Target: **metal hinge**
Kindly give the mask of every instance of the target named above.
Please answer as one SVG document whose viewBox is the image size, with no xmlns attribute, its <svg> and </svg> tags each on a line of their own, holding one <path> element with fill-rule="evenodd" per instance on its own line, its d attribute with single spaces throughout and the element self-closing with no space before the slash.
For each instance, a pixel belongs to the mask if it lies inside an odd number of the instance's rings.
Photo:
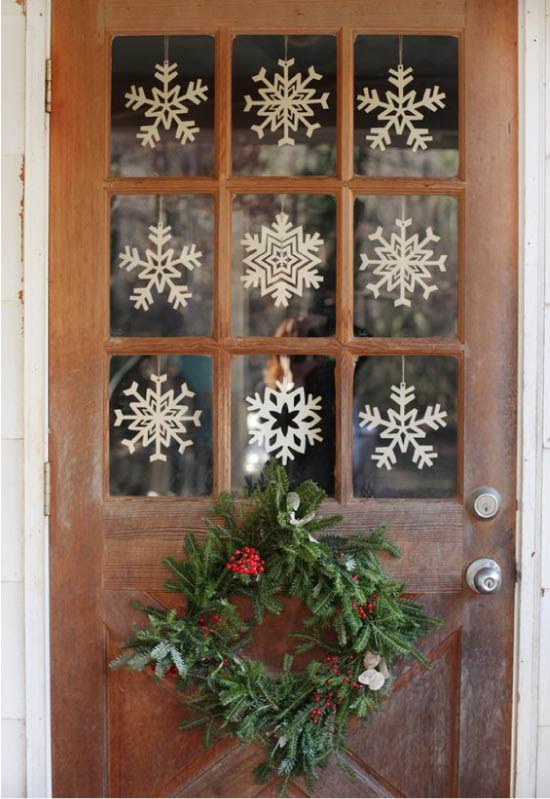
<svg viewBox="0 0 550 799">
<path fill-rule="evenodd" d="M 49 517 L 50 515 L 51 491 L 51 464 L 49 461 L 44 463 L 44 516 Z"/>
<path fill-rule="evenodd" d="M 52 60 L 47 58 L 45 68 L 45 75 L 46 79 L 45 86 L 45 107 L 46 113 L 51 113 L 52 107 Z"/>
</svg>

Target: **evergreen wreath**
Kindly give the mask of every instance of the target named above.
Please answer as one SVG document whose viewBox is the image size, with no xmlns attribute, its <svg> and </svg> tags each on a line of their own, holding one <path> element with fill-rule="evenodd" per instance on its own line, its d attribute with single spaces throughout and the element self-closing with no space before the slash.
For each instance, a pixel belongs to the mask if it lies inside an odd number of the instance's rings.
<svg viewBox="0 0 550 799">
<path fill-rule="evenodd" d="M 204 724 L 206 747 L 216 735 L 232 735 L 242 742 L 261 742 L 265 748 L 265 760 L 255 771 L 261 782 L 276 774 L 282 778 L 281 793 L 285 793 L 290 778 L 302 775 L 312 784 L 331 755 L 346 752 L 347 721 L 353 716 L 365 720 L 392 688 L 391 667 L 398 658 L 411 657 L 429 666 L 414 644 L 431 627 L 441 623 L 404 595 L 404 585 L 387 577 L 376 554 L 383 551 L 399 557 L 399 550 L 385 538 L 381 526 L 366 536 L 341 537 L 329 534 L 318 541 L 314 535 L 337 524 L 341 517 L 320 518 L 315 514 L 326 494 L 310 479 L 291 491 L 285 469 L 271 461 L 266 467 L 261 483 L 250 493 L 248 503 L 237 503 L 233 495 L 223 493 L 213 509 L 218 520 L 208 520 L 208 530 L 200 545 L 192 534 L 185 536 L 185 560 L 166 557 L 164 562 L 173 575 L 166 583 L 167 590 L 184 595 L 186 606 L 183 618 L 178 612 L 135 604 L 147 614 L 149 624 L 123 645 L 124 651 L 110 666 L 150 672 L 156 681 L 171 679 L 193 715 L 180 723 L 183 730 Z M 302 632 L 293 634 L 299 640 L 296 653 L 319 647 L 328 653 L 320 660 L 313 660 L 303 672 L 292 671 L 292 654 L 286 654 L 281 675 L 268 674 L 262 663 L 249 660 L 242 652 L 251 639 L 254 624 L 262 624 L 264 612 L 281 613 L 280 595 L 296 596 L 310 612 Z M 245 623 L 230 598 L 248 596 L 254 605 L 254 621 Z"/>
</svg>

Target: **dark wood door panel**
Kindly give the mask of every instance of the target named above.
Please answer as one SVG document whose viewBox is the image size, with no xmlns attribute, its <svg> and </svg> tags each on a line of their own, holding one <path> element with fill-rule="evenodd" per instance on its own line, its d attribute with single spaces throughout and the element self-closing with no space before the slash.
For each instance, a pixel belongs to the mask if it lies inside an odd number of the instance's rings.
<svg viewBox="0 0 550 799">
<path fill-rule="evenodd" d="M 325 502 L 324 511 L 328 516 L 340 512 L 343 518 L 339 531 L 344 536 L 366 531 L 379 524 L 384 524 L 388 535 L 402 549 L 401 559 L 384 557 L 388 571 L 398 579 L 405 581 L 412 592 L 429 593 L 461 591 L 464 566 L 463 548 L 465 517 L 464 507 L 455 501 L 387 500 L 370 500 L 342 506 L 334 502 Z M 104 581 L 107 589 L 161 590 L 168 575 L 161 559 L 168 554 L 181 556 L 183 530 L 200 534 L 204 532 L 204 503 L 142 500 L 122 501 L 107 502 L 105 521 Z"/>
<path fill-rule="evenodd" d="M 108 498 L 108 358 L 114 354 L 203 352 L 212 356 L 216 371 L 213 490 L 230 486 L 231 358 L 247 352 L 314 351 L 324 348 L 338 363 L 336 492 L 323 511 L 343 514 L 342 532 L 349 534 L 383 523 L 404 554 L 400 561 L 384 560 L 389 571 L 407 584 L 428 611 L 445 621 L 420 644 L 432 664 L 430 671 L 406 663 L 396 675 L 395 690 L 365 728 L 357 725 L 350 730 L 349 777 L 331 763 L 315 791 L 316 796 L 507 796 L 509 789 L 514 581 L 517 197 L 515 0 L 344 0 L 339 4 L 325 0 L 218 0 L 53 0 L 53 100 L 51 158 L 51 378 L 50 411 L 52 475 L 51 572 L 53 780 L 55 796 L 275 796 L 277 780 L 258 786 L 250 775 L 261 749 L 225 739 L 204 752 L 201 731 L 178 732 L 182 704 L 168 683 L 159 687 L 144 674 L 109 673 L 107 662 L 143 615 L 129 606 L 132 598 L 166 607 L 179 600 L 162 590 L 167 573 L 160 560 L 167 554 L 179 555 L 185 530 L 202 534 L 210 500 L 142 497 Z M 230 338 L 231 195 L 237 193 L 298 191 L 333 194 L 338 199 L 337 331 L 333 339 L 288 341 Z M 353 194 L 418 193 L 458 196 L 462 247 L 460 328 L 456 339 L 358 339 L 352 329 Z M 216 194 L 217 249 L 214 330 L 206 340 L 109 338 L 109 203 L 111 194 L 202 191 Z M 336 33 L 338 50 L 338 166 L 331 178 L 260 178 L 231 176 L 231 39 L 236 33 L 253 30 L 269 33 Z M 216 35 L 216 161 L 214 177 L 112 178 L 108 175 L 110 51 L 112 36 L 191 33 Z M 460 167 L 456 177 L 394 178 L 353 175 L 353 39 L 356 32 L 459 36 Z M 351 465 L 354 361 L 362 355 L 447 355 L 459 360 L 457 499 L 354 500 Z M 288 634 L 301 621 L 303 610 L 288 602 L 286 617 L 267 621 L 250 653 L 275 662 L 289 645 Z M 467 563 L 481 555 L 493 556 L 503 568 L 504 590 L 492 597 L 477 596 L 463 585 Z M 465 510 L 464 499 L 480 484 L 493 484 L 503 496 L 503 512 L 492 522 L 478 522 Z M 308 796 L 307 788 L 298 780 L 289 787 L 292 796 Z"/>
<path fill-rule="evenodd" d="M 431 663 L 428 671 L 418 664 L 402 664 L 392 693 L 384 702 L 381 710 L 364 726 L 358 723 L 351 724 L 348 743 L 351 751 L 342 758 L 354 779 L 335 762 L 331 764 L 316 787 L 315 795 L 321 797 L 421 796 L 434 797 L 457 795 L 457 767 L 461 646 L 461 628 L 453 626 L 460 615 L 450 597 L 426 599 L 429 610 L 445 619 L 444 625 L 423 640 L 423 651 Z M 262 749 L 256 746 L 241 746 L 232 739 L 221 739 L 203 754 L 201 730 L 180 733 L 176 728 L 184 713 L 181 697 L 168 681 L 157 687 L 151 676 L 117 671 L 111 676 L 109 688 L 110 767 L 111 795 L 116 796 L 170 796 L 218 797 L 275 795 L 276 784 L 262 786 L 249 779 L 252 770 L 262 759 Z M 280 654 L 289 642 L 283 639 L 286 626 L 297 630 L 300 614 L 295 602 L 283 618 L 268 616 L 260 632 L 264 644 L 259 651 L 250 651 L 250 656 L 261 656 L 268 666 L 280 667 Z M 122 639 L 118 633 L 127 635 L 129 623 L 120 624 L 121 612 L 129 598 L 127 592 L 109 591 L 109 653 L 114 656 Z M 132 597 L 166 606 L 173 604 L 174 596 L 141 595 Z M 290 796 L 309 795 L 303 783 L 294 782 Z M 120 626 L 116 634 L 111 624 Z"/>
</svg>

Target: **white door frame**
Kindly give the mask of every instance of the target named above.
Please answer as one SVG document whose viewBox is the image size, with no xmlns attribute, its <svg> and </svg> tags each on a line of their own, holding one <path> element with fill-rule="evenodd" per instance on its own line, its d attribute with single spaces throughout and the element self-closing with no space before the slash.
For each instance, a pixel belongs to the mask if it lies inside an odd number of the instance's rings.
<svg viewBox="0 0 550 799">
<path fill-rule="evenodd" d="M 544 300 L 550 303 L 550 276 L 545 280 L 545 270 L 550 271 L 548 256 L 545 264 L 545 216 L 550 207 L 545 208 L 545 196 L 549 188 L 545 159 L 545 121 L 550 108 L 546 107 L 545 77 L 550 78 L 549 65 L 546 61 L 546 45 L 550 46 L 550 37 L 547 33 L 547 17 L 550 13 L 550 0 L 520 0 L 518 49 L 519 61 L 519 105 L 520 143 L 519 226 L 520 240 L 519 263 L 519 371 L 518 404 L 519 414 L 518 437 L 518 508 L 517 561 L 520 578 L 517 586 L 514 713 L 514 758 L 515 770 L 514 795 L 521 797 L 536 797 L 539 706 L 541 696 L 539 679 L 541 630 L 540 626 L 543 505 L 544 377 L 545 345 L 547 362 L 550 357 L 550 342 L 545 342 Z M 550 379 L 545 389 L 550 395 Z M 550 520 L 550 507 L 546 516 Z"/>
<path fill-rule="evenodd" d="M 49 118 L 45 111 L 45 65 L 50 53 L 51 10 L 49 0 L 29 0 L 26 5 L 25 108 L 25 177 L 23 227 L 25 305 L 24 310 L 24 562 L 26 734 L 26 784 L 28 797 L 51 797 L 51 770 L 49 600 L 49 580 L 48 521 L 44 514 L 44 465 L 48 459 L 48 260 L 49 182 Z"/>
<path fill-rule="evenodd" d="M 536 778 L 539 687 L 540 600 L 543 408 L 544 326 L 544 286 L 545 98 L 543 84 L 545 69 L 545 0 L 519 0 L 520 240 L 519 430 L 518 453 L 519 499 L 517 556 L 521 579 L 518 585 L 515 670 L 513 796 L 535 797 Z M 47 424 L 48 256 L 49 117 L 44 113 L 45 62 L 49 56 L 51 17 L 50 0 L 28 0 L 26 9 L 25 162 L 24 253 L 25 303 L 24 344 L 25 547 L 25 590 L 26 748 L 27 796 L 32 797 L 51 797 L 51 753 L 49 675 L 48 522 L 44 515 L 44 464 L 48 458 Z M 545 289 L 550 292 L 550 277 Z"/>
</svg>

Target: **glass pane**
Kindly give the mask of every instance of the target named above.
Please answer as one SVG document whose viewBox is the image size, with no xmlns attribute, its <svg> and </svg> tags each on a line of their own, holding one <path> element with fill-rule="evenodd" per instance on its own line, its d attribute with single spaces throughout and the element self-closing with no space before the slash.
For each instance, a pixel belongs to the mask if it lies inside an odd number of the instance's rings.
<svg viewBox="0 0 550 799">
<path fill-rule="evenodd" d="M 203 496 L 212 493 L 212 365 L 209 357 L 188 355 L 166 356 L 112 356 L 110 364 L 110 494 L 149 495 Z"/>
<path fill-rule="evenodd" d="M 354 437 L 353 470 L 354 494 L 359 497 L 388 497 L 423 498 L 454 497 L 456 492 L 457 460 L 457 361 L 449 357 L 407 357 L 403 359 L 399 357 L 363 357 L 358 359 L 354 379 Z"/>
<path fill-rule="evenodd" d="M 355 169 L 358 174 L 386 176 L 455 176 L 458 170 L 458 38 L 450 36 L 367 36 L 357 36 L 355 44 Z"/>
<path fill-rule="evenodd" d="M 392 196 L 371 196 L 356 197 L 354 212 L 354 277 L 355 287 L 354 310 L 354 329 L 357 336 L 389 337 L 394 336 L 408 337 L 455 336 L 457 332 L 458 292 L 458 202 L 456 198 L 442 195 Z"/>
<path fill-rule="evenodd" d="M 113 41 L 112 54 L 111 129 L 111 174 L 115 176 L 187 175 L 212 175 L 214 167 L 214 77 L 215 45 L 213 36 L 118 36 Z"/>
<path fill-rule="evenodd" d="M 335 325 L 336 243 L 335 198 L 330 195 L 239 195 L 234 198 L 232 240 L 232 333 L 238 336 L 329 336 L 334 334 Z"/>
<path fill-rule="evenodd" d="M 334 491 L 335 409 L 335 372 L 333 359 L 318 355 L 253 355 L 234 357 L 232 364 L 232 484 L 235 491 L 246 485 L 252 486 L 258 479 L 267 460 L 274 457 L 285 467 L 293 485 L 311 477 L 331 495 Z"/>
<path fill-rule="evenodd" d="M 285 36 L 235 36 L 233 51 L 233 92 L 232 96 L 233 170 L 235 174 L 260 175 L 325 175 L 334 174 L 336 160 L 336 40 L 334 36 L 307 35 Z"/>
<path fill-rule="evenodd" d="M 120 195 L 112 197 L 111 210 L 111 334 L 117 336 L 206 336 L 212 333 L 214 239 L 214 205 L 212 195 Z"/>
</svg>

